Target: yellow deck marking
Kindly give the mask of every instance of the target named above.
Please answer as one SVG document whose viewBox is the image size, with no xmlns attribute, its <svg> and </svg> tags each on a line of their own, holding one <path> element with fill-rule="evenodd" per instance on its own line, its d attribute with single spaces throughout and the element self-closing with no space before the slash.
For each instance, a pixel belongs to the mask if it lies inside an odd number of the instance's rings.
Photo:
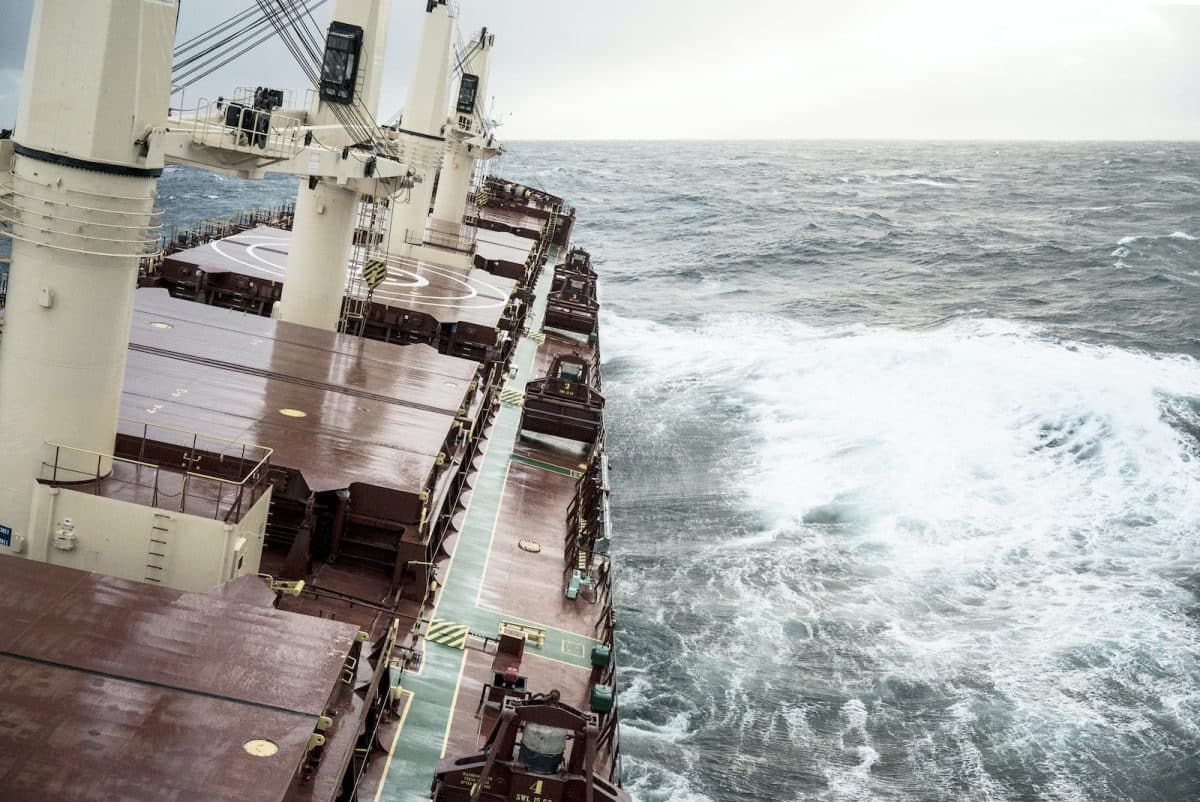
<svg viewBox="0 0 1200 802">
<path fill-rule="evenodd" d="M 501 489 L 493 522 L 481 574 L 475 602 L 475 607 L 483 607 L 480 602 L 482 591 L 485 585 L 490 561 L 490 557 L 499 523 L 500 514 L 504 501 L 504 490 L 507 486 L 511 465 L 511 459 L 506 465 L 501 485 Z"/>
<path fill-rule="evenodd" d="M 464 650 L 455 684 L 455 689 L 451 700 L 447 722 L 444 734 L 440 757 L 444 758 L 447 752 L 449 736 L 452 728 L 458 698 L 461 687 L 461 682 L 468 656 L 468 652 Z"/>
<path fill-rule="evenodd" d="M 433 619 L 429 624 L 424 635 L 424 640 L 453 648 L 464 649 L 470 626 L 445 619 Z"/>
<path fill-rule="evenodd" d="M 401 695 L 407 695 L 408 699 L 394 735 L 379 782 L 374 802 L 380 802 L 386 783 L 386 779 L 390 771 L 391 763 L 409 712 L 412 708 L 415 692 L 398 688 Z"/>
</svg>

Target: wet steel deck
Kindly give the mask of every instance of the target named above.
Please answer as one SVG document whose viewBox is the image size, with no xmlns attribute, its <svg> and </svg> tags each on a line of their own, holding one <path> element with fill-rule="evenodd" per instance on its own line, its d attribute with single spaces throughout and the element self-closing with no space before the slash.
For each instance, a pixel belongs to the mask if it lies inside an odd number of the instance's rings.
<svg viewBox="0 0 1200 802">
<path fill-rule="evenodd" d="M 299 471 L 311 491 L 338 490 L 357 482 L 413 493 L 420 492 L 432 472 L 454 420 L 454 415 L 344 393 L 336 390 L 270 380 L 236 370 L 199 364 L 153 353 L 129 352 L 121 416 L 256 444 L 273 444 L 272 464 Z"/>
<path fill-rule="evenodd" d="M 311 733 L 339 681 L 357 626 L 286 613 L 263 604 L 238 602 L 238 593 L 215 595 L 187 593 L 11 557 L 0 557 L 0 672 L 0 718 L 4 733 L 0 755 L 0 797 L 9 802 L 64 800 L 245 799 L 249 787 L 257 800 L 286 799 Z M 268 739 L 279 748 L 272 757 L 253 757 L 243 746 L 252 739 Z"/>
<path fill-rule="evenodd" d="M 147 289 L 138 292 L 122 406 L 122 417 L 253 443 L 271 444 L 275 451 L 271 463 L 300 471 L 311 491 L 342 489 L 357 481 L 408 492 L 419 492 L 431 473 L 459 411 L 475 403 L 471 384 L 478 374 L 478 363 L 443 355 L 427 345 L 398 346 L 311 329 L 167 297 L 166 291 Z M 132 434 L 137 425 L 125 423 L 122 428 Z"/>
<path fill-rule="evenodd" d="M 507 232 L 494 231 L 479 229 L 476 244 L 476 254 L 486 260 L 501 260 L 523 265 L 536 244 L 535 240 Z"/>
<path fill-rule="evenodd" d="M 428 346 L 414 345 L 399 349 L 377 341 L 355 337 L 171 298 L 166 290 L 149 288 L 138 290 L 130 340 L 137 347 L 158 349 L 186 357 L 248 368 L 265 375 L 344 388 L 359 393 L 385 397 L 396 403 L 454 413 L 464 404 L 470 382 L 479 375 L 479 366 L 471 361 L 445 355 Z"/>
<path fill-rule="evenodd" d="M 515 285 L 514 281 L 473 268 L 457 268 L 420 260 L 389 258 L 387 279 L 374 291 L 373 300 L 384 305 L 428 314 L 441 323 L 461 322 L 492 328 L 498 326 Z M 199 267 L 209 274 L 232 273 L 267 282 L 286 282 L 286 261 L 292 238 L 291 231 L 263 226 L 171 255 L 168 260 L 176 265 Z"/>
</svg>

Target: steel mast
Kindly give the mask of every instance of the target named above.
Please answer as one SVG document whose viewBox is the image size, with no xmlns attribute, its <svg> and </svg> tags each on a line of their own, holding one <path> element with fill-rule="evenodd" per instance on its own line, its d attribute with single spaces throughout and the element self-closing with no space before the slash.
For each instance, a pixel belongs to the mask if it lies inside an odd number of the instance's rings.
<svg viewBox="0 0 1200 802">
<path fill-rule="evenodd" d="M 435 224 L 456 229 L 462 226 L 476 163 L 489 160 L 500 153 L 500 147 L 494 140 L 485 113 L 490 62 L 495 36 L 484 27 L 473 42 L 464 63 L 447 146 L 446 157 L 442 165 L 432 216 Z"/>
<path fill-rule="evenodd" d="M 346 283 L 346 270 L 361 194 L 355 186 L 341 182 L 308 177 L 300 180 L 297 192 L 292 240 L 287 260 L 287 277 L 276 317 L 282 320 L 332 331 L 338 326 Z M 386 47 L 390 0 L 339 0 L 333 12 L 330 37 L 339 36 L 338 31 L 357 27 L 361 29 L 361 49 L 354 68 L 356 87 L 351 90 L 351 103 L 356 97 L 372 120 L 376 120 L 383 75 L 383 57 Z M 347 105 L 347 100 L 330 97 L 327 92 L 317 92 L 308 118 L 316 138 L 324 144 L 344 147 L 353 145 L 347 132 L 338 122 L 331 104 Z"/>
<path fill-rule="evenodd" d="M 407 151 L 413 150 L 429 152 L 423 180 L 412 188 L 407 197 L 393 197 L 387 246 L 388 255 L 403 257 L 412 256 L 413 248 L 422 244 L 433 191 L 433 178 L 445 146 L 448 94 L 452 68 L 450 61 L 455 29 L 455 17 L 446 0 L 427 0 L 425 17 L 419 44 L 417 61 L 397 135 Z"/>
<path fill-rule="evenodd" d="M 6 216 L 13 242 L 4 334 L 0 348 L 0 525 L 11 529 L 9 548 L 19 552 L 28 533 L 33 490 L 46 458 L 46 443 L 69 443 L 76 449 L 62 454 L 58 473 L 77 471 L 81 480 L 109 471 L 121 397 L 135 283 L 140 259 L 157 249 L 155 187 L 164 164 L 163 153 L 149 142 L 151 130 L 166 120 L 177 9 L 177 0 L 39 0 L 34 10 L 20 96 L 20 113 L 13 142 L 13 194 Z"/>
</svg>

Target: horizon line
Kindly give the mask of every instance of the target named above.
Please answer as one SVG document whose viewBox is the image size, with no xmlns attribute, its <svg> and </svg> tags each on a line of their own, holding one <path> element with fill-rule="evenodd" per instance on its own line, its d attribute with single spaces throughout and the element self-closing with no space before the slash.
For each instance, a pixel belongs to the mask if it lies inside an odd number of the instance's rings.
<svg viewBox="0 0 1200 802">
<path fill-rule="evenodd" d="M 1161 137 L 1128 138 L 1124 137 L 1069 137 L 1059 138 L 1037 137 L 893 137 L 871 136 L 838 136 L 762 137 L 644 137 L 640 138 L 618 137 L 524 137 L 501 140 L 508 143 L 525 142 L 584 142 L 607 143 L 630 142 L 678 142 L 701 143 L 730 142 L 769 142 L 773 143 L 796 142 L 911 142 L 934 143 L 1099 143 L 1127 144 L 1144 143 L 1183 144 L 1200 144 L 1200 134 L 1193 138 Z"/>
</svg>

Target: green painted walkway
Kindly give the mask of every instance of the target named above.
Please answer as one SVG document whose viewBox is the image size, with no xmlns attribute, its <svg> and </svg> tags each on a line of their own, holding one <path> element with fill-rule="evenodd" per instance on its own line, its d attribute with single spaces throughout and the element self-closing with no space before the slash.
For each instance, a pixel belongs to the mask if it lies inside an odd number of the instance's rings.
<svg viewBox="0 0 1200 802">
<path fill-rule="evenodd" d="M 591 639 L 506 615 L 478 604 L 494 530 L 499 516 L 502 496 L 520 424 L 521 407 L 499 404 L 452 558 L 441 570 L 442 589 L 439 602 L 430 617 L 468 625 L 473 632 L 496 636 L 501 619 L 544 629 L 547 636 L 543 647 L 529 646 L 529 653 L 589 668 Z M 404 674 L 403 689 L 413 695 L 383 783 L 375 799 L 390 802 L 427 801 L 437 762 L 442 755 L 460 677 L 468 651 L 427 642 L 421 672 Z M 523 386 L 531 377 L 538 342 L 530 335 L 519 340 L 513 362 L 518 372 L 509 385 Z M 540 332 L 553 273 L 553 256 L 536 285 L 536 300 L 530 312 L 530 332 Z M 559 473 L 561 467 L 517 457 L 522 462 Z"/>
</svg>

